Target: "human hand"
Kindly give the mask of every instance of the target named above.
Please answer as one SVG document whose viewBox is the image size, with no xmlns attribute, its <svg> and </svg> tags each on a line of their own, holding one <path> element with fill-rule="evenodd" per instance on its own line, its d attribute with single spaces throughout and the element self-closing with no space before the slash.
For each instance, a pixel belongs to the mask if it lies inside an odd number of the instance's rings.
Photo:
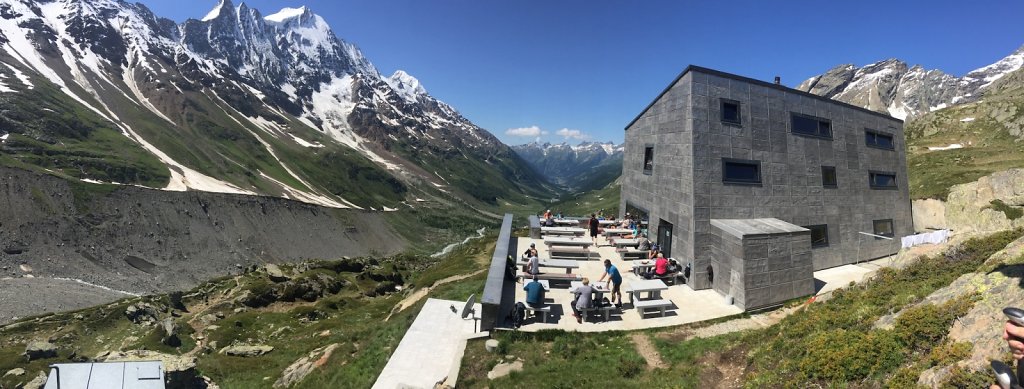
<svg viewBox="0 0 1024 389">
<path fill-rule="evenodd" d="M 1019 326 L 1011 321 L 1007 321 L 1004 327 L 1003 339 L 1007 341 L 1013 355 L 1014 359 L 1021 360 L 1024 356 L 1024 327 Z"/>
</svg>

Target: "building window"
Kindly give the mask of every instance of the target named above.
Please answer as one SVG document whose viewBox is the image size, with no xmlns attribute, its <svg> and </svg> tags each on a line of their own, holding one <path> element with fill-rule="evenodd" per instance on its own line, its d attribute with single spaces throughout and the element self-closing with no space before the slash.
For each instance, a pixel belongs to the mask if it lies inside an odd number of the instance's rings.
<svg viewBox="0 0 1024 389">
<path fill-rule="evenodd" d="M 721 120 L 723 123 L 741 125 L 740 103 L 737 101 L 725 99 L 721 99 Z"/>
<path fill-rule="evenodd" d="M 791 113 L 791 132 L 794 134 L 828 139 L 832 139 L 832 132 L 830 120 L 796 113 Z"/>
<path fill-rule="evenodd" d="M 826 247 L 830 245 L 829 244 L 828 228 L 827 224 L 823 224 L 819 225 L 803 226 L 811 231 L 811 244 L 812 248 Z"/>
<path fill-rule="evenodd" d="M 761 184 L 760 161 L 723 158 L 723 182 L 731 184 Z"/>
<path fill-rule="evenodd" d="M 653 169 L 653 146 L 647 146 L 644 150 L 644 157 L 643 172 L 646 174 L 651 174 Z"/>
<path fill-rule="evenodd" d="M 891 172 L 880 172 L 870 171 L 869 174 L 870 187 L 873 189 L 894 189 L 898 188 L 896 178 L 896 174 Z"/>
<path fill-rule="evenodd" d="M 837 188 L 837 181 L 836 168 L 833 166 L 821 166 L 822 178 L 822 183 L 823 187 L 828 188 Z"/>
<path fill-rule="evenodd" d="M 866 145 L 870 147 L 889 150 L 895 150 L 893 135 L 877 132 L 869 129 L 865 131 L 866 137 Z"/>
<path fill-rule="evenodd" d="M 891 219 L 883 219 L 881 220 L 873 220 L 873 232 L 875 235 L 887 237 L 891 238 L 894 237 L 893 220 Z M 876 238 L 877 239 L 883 239 L 881 238 Z"/>
</svg>

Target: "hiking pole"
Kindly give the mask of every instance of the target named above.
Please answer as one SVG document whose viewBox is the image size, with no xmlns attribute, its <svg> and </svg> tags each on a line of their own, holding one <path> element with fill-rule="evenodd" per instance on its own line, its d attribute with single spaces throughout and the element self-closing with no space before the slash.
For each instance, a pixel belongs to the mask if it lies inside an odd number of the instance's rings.
<svg viewBox="0 0 1024 389">
<path fill-rule="evenodd" d="M 1018 360 L 1016 375 L 1010 366 L 1000 361 L 994 360 L 991 363 L 991 367 L 995 373 L 998 384 L 1004 389 L 1016 389 L 1021 388 L 1020 382 L 1024 381 L 1024 369 L 1022 369 L 1022 364 Z M 1018 326 L 1024 327 L 1024 310 L 1013 307 L 1005 307 L 1003 312 L 1011 322 Z"/>
</svg>

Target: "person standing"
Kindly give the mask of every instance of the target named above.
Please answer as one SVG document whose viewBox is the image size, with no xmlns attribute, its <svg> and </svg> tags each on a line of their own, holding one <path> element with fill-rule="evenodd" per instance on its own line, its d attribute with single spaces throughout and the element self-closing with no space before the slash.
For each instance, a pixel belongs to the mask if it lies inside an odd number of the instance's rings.
<svg viewBox="0 0 1024 389">
<path fill-rule="evenodd" d="M 597 238 L 599 231 L 599 222 L 595 214 L 592 213 L 589 221 L 589 225 L 590 235 L 593 241 L 594 246 L 598 247 Z"/>
<path fill-rule="evenodd" d="M 592 307 L 592 297 L 594 290 L 588 278 L 584 277 L 582 280 L 582 286 L 576 288 L 573 292 L 575 296 L 573 303 L 571 306 L 573 310 L 573 315 L 576 319 L 578 323 L 582 323 L 582 310 Z"/>
<path fill-rule="evenodd" d="M 606 259 L 604 262 L 605 271 L 602 275 L 598 282 L 604 281 L 605 277 L 608 277 L 608 287 L 611 291 L 611 302 L 620 308 L 622 302 L 621 291 L 622 277 L 618 269 L 610 262 L 612 261 Z"/>
</svg>

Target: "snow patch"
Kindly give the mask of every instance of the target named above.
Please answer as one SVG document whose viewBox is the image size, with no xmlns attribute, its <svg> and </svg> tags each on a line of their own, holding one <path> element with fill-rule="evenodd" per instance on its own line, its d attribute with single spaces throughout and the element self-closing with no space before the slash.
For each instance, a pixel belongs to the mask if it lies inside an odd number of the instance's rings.
<svg viewBox="0 0 1024 389">
<path fill-rule="evenodd" d="M 33 89 L 34 86 L 28 76 L 17 68 L 9 64 L 4 63 L 4 65 L 8 67 L 22 83 L 29 89 Z"/>
<path fill-rule="evenodd" d="M 278 12 L 274 14 L 270 15 L 264 17 L 265 20 L 274 22 L 279 23 L 283 22 L 287 19 L 295 18 L 300 16 L 307 11 L 307 8 L 304 6 L 299 8 L 293 8 L 287 7 L 282 9 Z"/>
<path fill-rule="evenodd" d="M 5 143 L 6 141 L 9 137 L 10 133 L 5 133 L 4 135 L 0 135 L 0 143 Z"/>
<path fill-rule="evenodd" d="M 956 149 L 960 149 L 964 147 L 962 144 L 956 143 L 958 144 L 951 144 L 947 146 L 935 147 L 928 147 L 928 150 L 933 151 L 940 151 Z"/>
<path fill-rule="evenodd" d="M 207 13 L 207 15 L 202 18 L 201 21 L 206 22 L 216 19 L 219 16 L 222 9 L 225 5 L 224 0 L 221 0 L 216 7 Z"/>
<path fill-rule="evenodd" d="M 971 122 L 975 120 L 975 118 L 973 117 L 968 117 L 960 120 L 960 122 Z"/>
</svg>

